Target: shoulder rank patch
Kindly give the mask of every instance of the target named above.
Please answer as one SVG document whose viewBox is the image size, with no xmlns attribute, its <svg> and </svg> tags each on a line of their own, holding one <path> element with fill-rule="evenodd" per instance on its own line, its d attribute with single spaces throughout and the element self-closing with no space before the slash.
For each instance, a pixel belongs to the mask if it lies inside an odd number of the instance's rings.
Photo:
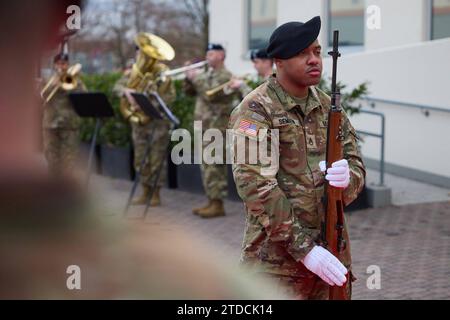
<svg viewBox="0 0 450 320">
<path fill-rule="evenodd" d="M 255 111 L 259 111 L 263 108 L 262 107 L 259 103 L 255 101 L 251 101 L 248 105 L 248 108 L 251 110 Z"/>
<path fill-rule="evenodd" d="M 266 119 L 261 115 L 257 113 L 253 112 L 251 115 L 251 118 L 257 121 L 262 122 Z"/>
</svg>

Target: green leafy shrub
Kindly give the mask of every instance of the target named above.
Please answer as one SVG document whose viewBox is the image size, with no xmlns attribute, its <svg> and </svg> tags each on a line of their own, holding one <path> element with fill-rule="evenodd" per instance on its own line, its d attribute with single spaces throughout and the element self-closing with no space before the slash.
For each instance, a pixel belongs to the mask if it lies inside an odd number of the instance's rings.
<svg viewBox="0 0 450 320">
<path fill-rule="evenodd" d="M 129 123 L 124 120 L 120 113 L 119 109 L 120 99 L 113 92 L 113 88 L 115 84 L 121 77 L 121 73 L 105 73 L 107 74 L 89 75 L 83 75 L 82 79 L 89 91 L 104 92 L 112 105 L 115 113 L 114 117 L 104 121 L 98 139 L 98 143 L 118 147 L 127 147 L 131 145 L 131 129 Z M 188 129 L 193 135 L 193 119 L 195 104 L 195 97 L 186 95 L 183 90 L 183 80 L 175 80 L 176 97 L 174 101 L 170 106 L 173 112 L 180 121 L 180 128 Z M 338 85 L 342 93 L 341 103 L 344 108 L 349 115 L 359 112 L 360 106 L 355 105 L 356 100 L 368 94 L 368 83 L 364 82 L 351 90 L 345 90 L 347 86 L 338 81 Z M 81 126 L 81 141 L 90 142 L 95 128 L 95 119 L 83 119 Z M 328 94 L 331 92 L 330 83 L 323 77 L 318 87 Z M 257 87 L 257 82 L 248 84 L 253 88 Z"/>
<path fill-rule="evenodd" d="M 367 95 L 369 91 L 368 90 L 368 82 L 365 82 L 352 89 L 351 91 L 345 90 L 348 86 L 339 81 L 338 80 L 337 87 L 340 88 L 341 96 L 341 104 L 344 109 L 348 115 L 356 114 L 359 112 L 360 106 L 354 104 L 357 99 Z M 329 95 L 331 95 L 331 78 L 329 82 L 323 78 L 322 78 L 318 86 L 318 87 Z"/>
<path fill-rule="evenodd" d="M 183 80 L 175 80 L 174 84 L 176 91 L 176 97 L 174 101 L 170 106 L 172 111 L 177 117 L 180 121 L 180 125 L 179 128 L 183 128 L 189 130 L 193 135 L 193 120 L 195 105 L 195 97 L 187 95 L 185 93 L 183 90 Z"/>
<path fill-rule="evenodd" d="M 119 110 L 120 100 L 118 96 L 113 93 L 113 88 L 116 82 L 120 79 L 121 75 L 120 73 L 107 73 L 103 74 L 82 75 L 82 80 L 85 84 L 88 90 L 94 92 L 101 92 L 105 94 L 112 105 L 114 112 L 114 117 L 103 120 L 97 143 L 117 147 L 126 147 L 130 146 L 131 140 L 131 129 L 129 123 L 126 122 L 121 115 Z M 90 142 L 94 133 L 95 125 L 95 119 L 83 119 L 81 125 L 81 140 L 85 142 Z"/>
</svg>

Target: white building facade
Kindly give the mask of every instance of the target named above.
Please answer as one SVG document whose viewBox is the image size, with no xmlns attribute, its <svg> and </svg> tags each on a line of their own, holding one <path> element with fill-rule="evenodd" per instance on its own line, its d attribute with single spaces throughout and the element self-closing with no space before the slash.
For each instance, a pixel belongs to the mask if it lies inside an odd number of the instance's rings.
<svg viewBox="0 0 450 320">
<path fill-rule="evenodd" d="M 363 109 L 379 112 L 385 115 L 385 168 L 387 172 L 450 188 L 450 0 L 230 0 L 210 0 L 210 41 L 223 44 L 227 50 L 227 67 L 236 74 L 241 75 L 252 71 L 252 65 L 248 57 L 249 50 L 265 46 L 272 31 L 278 26 L 289 21 L 306 21 L 317 15 L 322 17 L 322 30 L 318 38 L 324 49 L 324 72 L 326 77 L 330 76 L 331 62 L 326 54 L 333 29 L 340 29 L 340 50 L 342 54 L 338 67 L 338 79 L 351 88 L 369 81 L 369 96 L 373 102 L 361 101 Z M 376 168 L 380 158 L 380 138 L 365 136 L 362 151 L 368 167 Z M 352 115 L 352 122 L 357 130 L 380 133 L 381 127 L 379 117 L 367 114 Z"/>
</svg>

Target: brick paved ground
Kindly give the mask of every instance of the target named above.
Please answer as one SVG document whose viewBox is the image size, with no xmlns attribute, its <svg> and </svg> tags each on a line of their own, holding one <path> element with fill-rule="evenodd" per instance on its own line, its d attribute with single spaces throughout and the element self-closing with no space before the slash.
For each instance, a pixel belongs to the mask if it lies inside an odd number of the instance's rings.
<svg viewBox="0 0 450 320">
<path fill-rule="evenodd" d="M 354 262 L 354 271 L 358 280 L 354 285 L 354 299 L 450 299 L 450 201 L 424 204 L 417 204 L 401 206 L 392 206 L 381 209 L 370 209 L 354 212 L 348 217 Z M 162 193 L 164 207 L 152 208 L 145 223 L 158 223 L 163 219 L 192 231 L 203 241 L 214 245 L 222 252 L 226 252 L 229 259 L 238 260 L 244 225 L 243 205 L 239 202 L 226 201 L 227 216 L 208 220 L 202 219 L 191 214 L 191 208 L 203 204 L 204 199 L 202 196 L 180 191 L 164 189 Z M 99 200 L 119 214 L 124 206 L 130 186 L 129 182 L 96 176 L 93 183 L 104 191 L 99 193 Z M 370 290 L 365 286 L 369 276 L 366 272 L 370 265 L 377 265 L 381 271 L 381 289 Z M 134 207 L 129 214 L 132 218 L 140 215 L 144 207 Z"/>
</svg>

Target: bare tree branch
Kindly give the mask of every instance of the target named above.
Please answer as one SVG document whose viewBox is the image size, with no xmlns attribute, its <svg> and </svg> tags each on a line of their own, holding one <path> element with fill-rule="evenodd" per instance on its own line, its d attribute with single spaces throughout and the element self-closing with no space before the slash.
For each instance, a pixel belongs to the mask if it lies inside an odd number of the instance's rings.
<svg viewBox="0 0 450 320">
<path fill-rule="evenodd" d="M 107 59 L 112 52 L 114 67 L 124 68 L 129 60 L 134 57 L 133 37 L 137 32 L 144 31 L 156 34 L 168 41 L 174 48 L 176 53 L 175 60 L 170 63 L 175 67 L 180 66 L 184 61 L 203 56 L 208 40 L 208 27 L 209 21 L 208 8 L 209 0 L 173 0 L 169 1 L 147 0 L 130 0 L 126 2 L 118 0 L 110 0 L 110 2 L 103 2 L 99 6 L 86 13 L 82 31 L 77 36 L 77 48 L 84 51 L 87 58 L 87 64 L 91 64 L 89 71 L 99 67 L 99 59 Z M 100 62 L 103 67 L 110 66 L 110 62 L 106 63 Z M 96 63 L 92 64 L 95 59 Z"/>
</svg>

